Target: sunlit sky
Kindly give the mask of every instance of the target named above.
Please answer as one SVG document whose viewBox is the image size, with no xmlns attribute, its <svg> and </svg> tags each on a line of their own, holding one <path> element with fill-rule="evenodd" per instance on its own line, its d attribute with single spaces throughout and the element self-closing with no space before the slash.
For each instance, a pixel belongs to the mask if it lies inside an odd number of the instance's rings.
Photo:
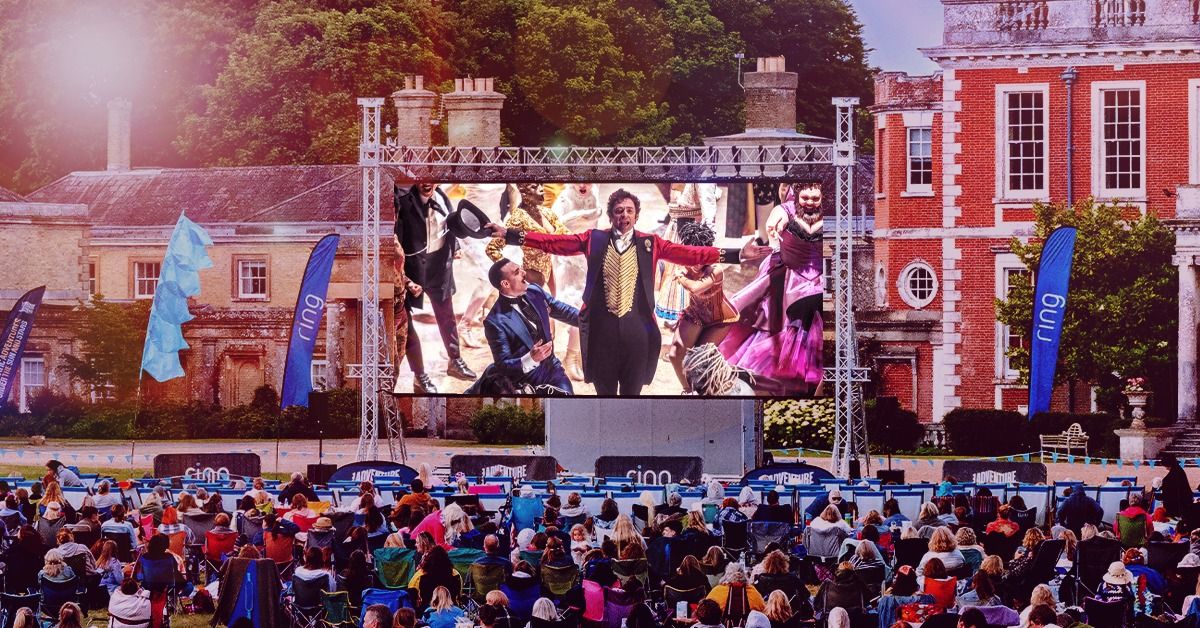
<svg viewBox="0 0 1200 628">
<path fill-rule="evenodd" d="M 941 43 L 942 33 L 942 6 L 940 0 L 848 0 L 849 4 L 855 9 L 864 27 L 864 38 L 867 46 L 872 49 L 868 62 L 884 71 L 904 71 L 914 74 L 928 74 L 937 70 L 937 66 L 922 55 L 918 48 L 935 46 Z"/>
</svg>

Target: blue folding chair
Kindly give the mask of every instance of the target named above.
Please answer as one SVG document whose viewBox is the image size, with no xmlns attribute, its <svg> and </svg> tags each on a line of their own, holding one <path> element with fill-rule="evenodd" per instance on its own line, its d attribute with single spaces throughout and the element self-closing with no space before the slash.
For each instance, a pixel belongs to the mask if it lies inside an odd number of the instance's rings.
<svg viewBox="0 0 1200 628">
<path fill-rule="evenodd" d="M 542 500 L 537 497 L 524 497 L 518 496 L 512 498 L 512 511 L 510 516 L 510 520 L 515 528 L 519 531 L 527 528 L 536 530 L 536 521 L 544 512 L 544 506 Z"/>
<path fill-rule="evenodd" d="M 407 591 L 400 589 L 390 589 L 370 588 L 363 591 L 362 602 L 360 606 L 363 611 L 369 607 L 376 604 L 382 604 L 388 607 L 393 614 L 401 608 L 414 608 Z M 362 628 L 362 619 L 360 616 L 358 626 Z"/>
</svg>

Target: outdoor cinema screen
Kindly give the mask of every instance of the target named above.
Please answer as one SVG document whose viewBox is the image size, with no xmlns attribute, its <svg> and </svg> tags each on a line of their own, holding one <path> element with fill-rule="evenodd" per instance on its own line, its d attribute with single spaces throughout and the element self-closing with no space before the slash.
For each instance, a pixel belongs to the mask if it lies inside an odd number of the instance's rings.
<svg viewBox="0 0 1200 628">
<path fill-rule="evenodd" d="M 823 294 L 822 208 L 828 205 L 817 182 L 767 181 L 751 183 L 397 183 L 394 190 L 394 247 L 384 252 L 392 277 L 391 344 L 396 373 L 396 395 L 566 396 L 812 396 L 818 394 L 822 373 Z"/>
</svg>

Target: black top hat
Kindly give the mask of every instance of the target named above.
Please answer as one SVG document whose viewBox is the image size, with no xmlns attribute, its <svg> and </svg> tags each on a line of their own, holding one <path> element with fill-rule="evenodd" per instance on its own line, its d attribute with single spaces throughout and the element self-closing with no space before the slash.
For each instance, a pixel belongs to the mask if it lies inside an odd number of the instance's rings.
<svg viewBox="0 0 1200 628">
<path fill-rule="evenodd" d="M 491 237 L 491 232 L 485 227 L 491 221 L 487 215 L 475 205 L 466 199 L 461 199 L 458 203 L 457 210 L 449 215 L 447 219 L 447 225 L 450 231 L 458 238 L 470 238 L 481 239 Z"/>
</svg>

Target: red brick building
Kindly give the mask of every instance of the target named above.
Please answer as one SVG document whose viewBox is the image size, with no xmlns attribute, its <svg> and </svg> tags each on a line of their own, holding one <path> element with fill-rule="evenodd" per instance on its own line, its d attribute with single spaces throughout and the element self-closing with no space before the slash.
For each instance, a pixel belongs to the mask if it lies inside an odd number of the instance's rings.
<svg viewBox="0 0 1200 628">
<path fill-rule="evenodd" d="M 996 322 L 994 302 L 1013 281 L 1029 280 L 1022 265 L 1009 250 L 1009 239 L 1031 233 L 1034 201 L 1065 202 L 1069 184 L 1074 198 L 1119 199 L 1164 218 L 1175 218 L 1177 186 L 1200 183 L 1200 3 L 1195 0 L 942 0 L 945 18 L 943 45 L 924 51 L 942 70 L 928 77 L 886 71 L 877 76 L 874 112 L 877 163 L 874 256 L 875 310 L 864 314 L 860 329 L 877 344 L 873 356 L 885 394 L 896 395 L 924 421 L 939 422 L 945 413 L 958 407 L 1024 409 L 1028 397 L 1003 351 L 1021 340 L 1021 333 Z M 1088 409 L 1088 390 L 1080 389 L 1076 410 Z M 1066 390 L 1058 390 L 1054 406 L 1065 409 Z M 1069 67 L 1075 74 L 1068 103 Z M 1068 169 L 1068 144 L 1073 144 L 1073 162 Z"/>
</svg>

